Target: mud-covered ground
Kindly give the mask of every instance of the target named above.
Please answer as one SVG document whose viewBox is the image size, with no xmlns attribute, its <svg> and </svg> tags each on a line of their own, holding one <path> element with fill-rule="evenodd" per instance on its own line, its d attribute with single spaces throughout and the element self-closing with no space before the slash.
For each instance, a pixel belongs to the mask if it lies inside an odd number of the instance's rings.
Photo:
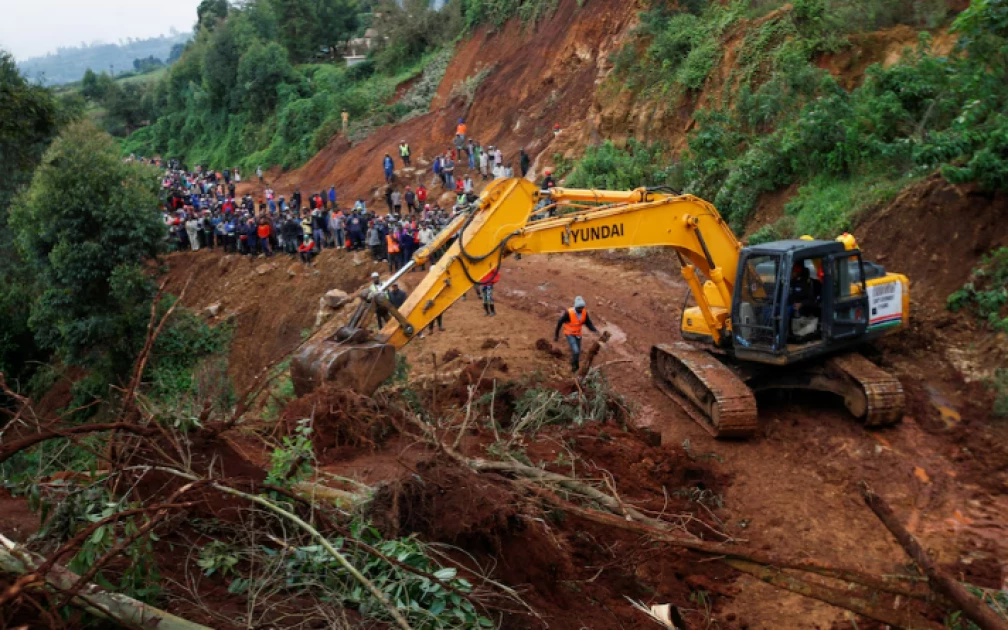
<svg viewBox="0 0 1008 630">
<path fill-rule="evenodd" d="M 569 382 L 566 348 L 551 341 L 557 318 L 578 294 L 586 299 L 595 324 L 613 335 L 595 362 L 634 409 L 632 425 L 654 433 L 631 432 L 609 445 L 606 456 L 586 446 L 580 456 L 616 477 L 618 489 L 641 497 L 679 490 L 651 474 L 666 465 L 679 471 L 696 460 L 722 508 L 718 514 L 729 534 L 756 548 L 859 567 L 874 573 L 890 572 L 907 563 L 906 556 L 858 497 L 856 483 L 865 480 L 889 501 L 909 530 L 934 551 L 939 562 L 965 580 L 987 587 L 999 587 L 1005 578 L 1008 473 L 1007 424 L 990 416 L 990 394 L 980 382 L 967 382 L 955 366 L 982 330 L 961 316 L 950 317 L 933 298 L 914 303 L 914 326 L 865 350 L 867 356 L 900 377 L 907 394 L 907 415 L 897 427 L 869 432 L 848 416 L 839 400 L 811 395 L 760 397 L 760 434 L 748 441 L 715 441 L 651 385 L 647 362 L 650 345 L 678 339 L 677 323 L 686 290 L 672 256 L 652 251 L 646 255 L 555 256 L 506 261 L 496 291 L 497 317 L 486 317 L 474 295 L 452 307 L 444 317 L 445 330 L 414 341 L 403 351 L 410 365 L 410 386 L 425 394 L 447 416 L 464 408 L 467 383 L 482 379 L 477 397 L 493 386 L 535 377 L 553 383 Z M 617 592 L 653 603 L 679 599 L 690 574 L 705 576 L 714 604 L 712 614 L 725 627 L 775 628 L 851 627 L 848 612 L 774 589 L 752 578 L 676 568 L 672 577 L 632 560 L 641 552 L 624 534 L 593 530 L 594 543 L 566 540 L 571 532 L 560 527 L 557 548 L 523 557 L 507 540 L 517 532 L 507 527 L 491 536 L 504 536 L 504 542 L 462 538 L 465 548 L 497 566 L 508 583 L 538 594 L 546 578 L 531 574 L 530 563 L 563 564 L 555 579 L 568 587 L 537 601 L 554 628 L 585 614 L 574 610 L 601 601 L 625 627 L 632 627 L 633 614 Z M 333 433 L 319 459 L 327 472 L 354 477 L 371 484 L 408 478 L 429 463 L 430 452 L 416 440 L 359 427 L 345 435 Z M 266 287 L 268 299 L 257 309 L 310 326 L 319 295 L 349 269 L 354 279 L 339 278 L 346 288 L 366 277 L 370 264 L 353 265 L 351 256 L 334 251 L 319 259 L 319 278 L 306 270 L 292 277 L 282 263 L 258 277 L 253 270 L 264 261 L 231 260 L 238 275 Z M 563 437 L 546 435 L 526 446 L 542 462 L 562 461 Z M 213 269 L 215 254 L 183 255 L 182 269 Z M 247 340 L 235 348 L 247 371 L 265 360 L 249 350 L 257 345 Z M 471 455 L 480 455 L 490 441 L 485 432 L 462 443 Z M 602 592 L 571 593 L 602 569 Z M 241 436 L 236 440 L 247 458 L 264 457 L 260 446 Z M 889 259 L 889 268 L 909 273 L 916 287 L 926 283 L 927 275 L 915 278 L 914 270 Z M 593 429 L 576 436 L 582 447 L 611 429 Z M 514 522 L 515 514 L 495 512 L 490 508 L 490 523 Z M 194 292 L 188 302 L 196 308 L 206 306 L 212 296 Z M 305 416 L 304 401 L 295 401 L 287 416 Z M 442 541 L 436 530 L 420 528 L 426 537 Z M 621 583 L 627 562 L 634 579 Z M 406 279 L 407 288 L 421 278 L 419 271 Z M 255 288 L 242 292 L 247 303 L 257 294 Z M 597 621 L 590 628 L 621 627 Z M 478 483 L 471 493 L 485 494 Z"/>
</svg>

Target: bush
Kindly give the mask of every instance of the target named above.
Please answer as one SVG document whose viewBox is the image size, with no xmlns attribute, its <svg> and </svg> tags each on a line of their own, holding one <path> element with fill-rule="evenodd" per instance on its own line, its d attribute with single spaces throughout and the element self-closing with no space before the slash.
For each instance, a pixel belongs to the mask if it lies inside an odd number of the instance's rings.
<svg viewBox="0 0 1008 630">
<path fill-rule="evenodd" d="M 158 254 L 165 245 L 165 228 L 157 212 L 160 183 L 156 169 L 122 161 L 112 139 L 88 122 L 72 124 L 54 142 L 34 175 L 31 185 L 11 210 L 11 223 L 24 258 L 37 269 L 43 292 L 32 305 L 29 323 L 41 348 L 54 351 L 64 363 L 109 370 L 121 376 L 130 366 L 146 330 L 153 287 L 142 271 L 141 262 Z"/>
<path fill-rule="evenodd" d="M 1008 247 L 1003 247 L 991 252 L 982 259 L 980 265 L 972 271 L 970 281 L 960 289 L 948 297 L 947 306 L 949 310 L 954 311 L 965 309 L 985 321 L 992 331 L 1008 332 Z"/>
<path fill-rule="evenodd" d="M 785 212 L 794 219 L 794 235 L 810 235 L 817 238 L 831 239 L 852 229 L 860 215 L 870 208 L 879 206 L 893 199 L 907 182 L 873 178 L 869 176 L 837 180 L 821 176 L 799 189 L 798 195 L 785 206 Z"/>
<path fill-rule="evenodd" d="M 662 145 L 656 144 L 646 145 L 630 139 L 625 150 L 618 148 L 609 140 L 600 145 L 589 147 L 582 158 L 575 164 L 565 183 L 570 187 L 627 190 L 643 186 L 655 186 L 666 185 L 668 181 L 668 167 L 662 166 Z"/>
</svg>

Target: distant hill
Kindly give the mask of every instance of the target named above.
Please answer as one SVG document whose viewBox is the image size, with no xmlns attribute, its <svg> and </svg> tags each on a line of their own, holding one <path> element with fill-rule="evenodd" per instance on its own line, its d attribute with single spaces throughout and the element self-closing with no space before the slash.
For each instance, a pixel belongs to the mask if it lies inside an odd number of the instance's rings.
<svg viewBox="0 0 1008 630">
<path fill-rule="evenodd" d="M 26 59 L 18 64 L 25 76 L 32 80 L 41 79 L 45 85 L 56 85 L 78 81 L 82 78 L 86 70 L 90 68 L 96 72 L 109 72 L 111 66 L 113 74 L 134 70 L 133 60 L 152 57 L 168 62 L 173 48 L 177 45 L 183 45 L 192 38 L 192 33 L 175 33 L 165 36 L 139 40 L 130 40 L 122 44 L 92 43 L 74 47 L 64 47 L 44 56 Z"/>
</svg>

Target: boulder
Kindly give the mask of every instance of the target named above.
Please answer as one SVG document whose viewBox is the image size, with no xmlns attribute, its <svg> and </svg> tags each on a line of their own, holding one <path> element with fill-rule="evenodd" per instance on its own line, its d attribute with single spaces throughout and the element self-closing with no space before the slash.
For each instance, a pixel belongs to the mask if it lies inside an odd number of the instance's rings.
<svg viewBox="0 0 1008 630">
<path fill-rule="evenodd" d="M 219 313 L 222 305 L 218 302 L 211 305 L 206 308 L 205 311 L 209 317 L 216 317 Z"/>
<path fill-rule="evenodd" d="M 257 266 L 255 270 L 257 274 L 261 276 L 267 274 L 276 267 L 269 263 L 264 263 Z"/>
<path fill-rule="evenodd" d="M 337 289 L 332 289 L 326 293 L 323 297 L 324 304 L 329 308 L 336 310 L 340 309 L 350 300 L 350 296 L 344 291 Z"/>
</svg>

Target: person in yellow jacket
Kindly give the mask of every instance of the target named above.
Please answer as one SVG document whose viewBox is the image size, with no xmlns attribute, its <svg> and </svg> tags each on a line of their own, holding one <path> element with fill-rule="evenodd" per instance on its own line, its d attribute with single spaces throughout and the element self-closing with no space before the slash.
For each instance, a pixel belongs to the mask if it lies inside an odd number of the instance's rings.
<svg viewBox="0 0 1008 630">
<path fill-rule="evenodd" d="M 557 342 L 562 329 L 572 351 L 571 365 L 573 373 L 579 370 L 582 345 L 582 331 L 585 326 L 593 333 L 598 334 L 598 330 L 593 324 L 587 312 L 585 300 L 580 296 L 576 296 L 573 307 L 568 309 L 562 314 L 557 323 L 554 338 Z"/>
</svg>

